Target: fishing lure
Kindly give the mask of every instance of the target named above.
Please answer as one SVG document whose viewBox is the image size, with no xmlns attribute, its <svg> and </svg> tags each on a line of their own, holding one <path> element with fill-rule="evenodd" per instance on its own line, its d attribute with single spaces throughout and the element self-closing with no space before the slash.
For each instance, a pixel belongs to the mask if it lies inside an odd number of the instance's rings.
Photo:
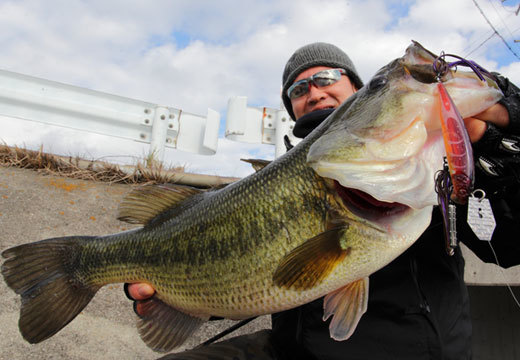
<svg viewBox="0 0 520 360">
<path fill-rule="evenodd" d="M 437 86 L 441 125 L 452 188 L 450 199 L 459 204 L 466 204 L 469 196 L 473 189 L 474 179 L 474 166 L 472 149 L 470 139 L 462 118 L 442 82 L 438 82 Z"/>
<path fill-rule="evenodd" d="M 493 78 L 492 74 L 474 62 L 455 55 L 442 53 L 433 63 L 433 68 L 437 75 L 437 100 L 446 155 L 443 169 L 438 172 L 435 180 L 438 203 L 443 217 L 446 251 L 451 256 L 458 245 L 456 229 L 456 208 L 455 203 L 466 204 L 473 189 L 474 179 L 474 163 L 471 143 L 462 117 L 458 111 L 441 80 L 444 75 L 453 67 L 460 65 L 470 67 L 482 81 L 485 81 L 484 75 Z M 446 56 L 456 57 L 457 61 L 449 63 L 444 60 Z"/>
</svg>

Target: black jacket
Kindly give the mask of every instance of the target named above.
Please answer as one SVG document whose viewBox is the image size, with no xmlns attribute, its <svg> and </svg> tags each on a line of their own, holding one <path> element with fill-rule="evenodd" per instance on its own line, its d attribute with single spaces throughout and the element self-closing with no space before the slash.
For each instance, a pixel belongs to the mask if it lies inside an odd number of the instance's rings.
<svg viewBox="0 0 520 360">
<path fill-rule="evenodd" d="M 273 336 L 277 349 L 288 359 L 414 359 L 448 359 L 459 360 L 471 358 L 471 324 L 468 293 L 464 280 L 464 260 L 459 248 L 453 256 L 448 256 L 445 247 L 442 219 L 439 209 L 435 206 L 430 226 L 413 246 L 387 266 L 370 276 L 368 309 L 351 338 L 345 341 L 338 342 L 330 338 L 328 327 L 329 323 L 322 320 L 323 310 L 323 299 L 272 316 Z M 492 241 L 501 266 L 506 267 L 520 264 L 520 242 L 510 235 L 518 233 L 520 218 L 519 165 L 502 162 L 512 179 L 505 185 L 501 183 L 498 189 L 485 189 L 490 196 L 497 224 Z M 457 225 L 458 239 L 465 243 L 484 262 L 496 262 L 487 242 L 478 240 L 466 222 L 466 207 L 457 206 Z M 509 111 L 511 124 L 506 130 L 518 134 L 520 127 L 520 101 L 517 87 L 500 77 L 500 85 L 507 98 L 502 102 Z M 493 181 L 478 182 L 486 177 L 477 171 L 476 186 L 492 187 Z M 479 143 L 474 146 L 476 157 L 481 152 L 489 151 L 485 143 L 479 151 Z M 510 171 L 509 166 L 517 167 Z"/>
</svg>

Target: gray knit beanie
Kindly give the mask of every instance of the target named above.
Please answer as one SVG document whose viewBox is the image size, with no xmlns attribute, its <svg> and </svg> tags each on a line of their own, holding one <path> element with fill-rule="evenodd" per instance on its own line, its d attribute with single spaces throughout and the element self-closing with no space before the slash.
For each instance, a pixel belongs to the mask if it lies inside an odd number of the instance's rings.
<svg viewBox="0 0 520 360">
<path fill-rule="evenodd" d="M 336 68 L 341 68 L 345 70 L 351 82 L 359 89 L 364 85 L 358 74 L 353 63 L 346 53 L 334 45 L 320 42 L 316 42 L 302 47 L 295 51 L 286 64 L 283 75 L 282 84 L 283 82 L 282 99 L 285 107 L 291 117 L 296 121 L 292 108 L 291 102 L 287 94 L 287 89 L 292 85 L 299 74 L 312 67 L 319 66 L 324 66 Z"/>
</svg>

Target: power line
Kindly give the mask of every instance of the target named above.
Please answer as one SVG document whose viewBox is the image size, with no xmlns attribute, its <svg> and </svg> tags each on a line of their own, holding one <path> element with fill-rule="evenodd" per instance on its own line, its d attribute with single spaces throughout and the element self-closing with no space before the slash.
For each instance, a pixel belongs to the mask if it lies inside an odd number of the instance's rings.
<svg viewBox="0 0 520 360">
<path fill-rule="evenodd" d="M 476 1 L 477 0 L 473 0 L 473 2 L 480 12 L 483 17 L 493 30 L 496 35 L 499 36 L 506 46 L 513 54 L 516 57 L 520 60 L 520 58 L 515 52 L 509 45 L 505 39 L 503 37 L 496 29 L 486 16 Z"/>
<path fill-rule="evenodd" d="M 494 32 L 486 39 L 474 49 L 464 56 L 467 58 L 473 53 L 486 43 L 489 40 L 494 36 L 496 35 L 496 32 Z"/>
<path fill-rule="evenodd" d="M 474 36 L 473 37 L 469 43 L 465 46 L 462 52 L 467 56 L 473 53 L 478 49 L 485 43 L 494 36 L 495 36 L 495 34 L 493 30 L 489 28 L 486 29 L 488 30 L 483 30 L 482 34 L 478 34 Z M 486 38 L 484 41 L 481 39 Z M 476 48 L 474 46 L 478 45 Z M 469 54 L 466 53 L 469 52 Z"/>
<path fill-rule="evenodd" d="M 518 15 L 520 11 L 520 4 L 517 9 L 518 10 L 511 11 L 505 8 L 507 7 L 504 6 L 504 2 L 508 0 L 501 0 L 501 5 L 504 9 L 504 10 L 508 12 L 513 13 L 516 15 Z"/>
<path fill-rule="evenodd" d="M 496 14 L 502 23 L 504 27 L 509 33 L 510 36 L 513 37 L 513 35 L 508 26 L 500 14 L 495 6 L 493 1 L 492 0 L 488 0 L 488 1 L 493 8 Z"/>
</svg>

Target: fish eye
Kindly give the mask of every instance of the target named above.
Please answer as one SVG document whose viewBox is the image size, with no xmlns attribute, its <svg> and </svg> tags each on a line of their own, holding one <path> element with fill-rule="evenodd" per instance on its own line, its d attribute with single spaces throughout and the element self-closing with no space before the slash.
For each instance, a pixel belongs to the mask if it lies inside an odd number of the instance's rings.
<svg viewBox="0 0 520 360">
<path fill-rule="evenodd" d="M 368 88 L 371 90 L 377 90 L 386 85 L 387 81 L 387 76 L 383 75 L 376 75 L 375 77 L 371 79 L 368 85 Z"/>
</svg>

